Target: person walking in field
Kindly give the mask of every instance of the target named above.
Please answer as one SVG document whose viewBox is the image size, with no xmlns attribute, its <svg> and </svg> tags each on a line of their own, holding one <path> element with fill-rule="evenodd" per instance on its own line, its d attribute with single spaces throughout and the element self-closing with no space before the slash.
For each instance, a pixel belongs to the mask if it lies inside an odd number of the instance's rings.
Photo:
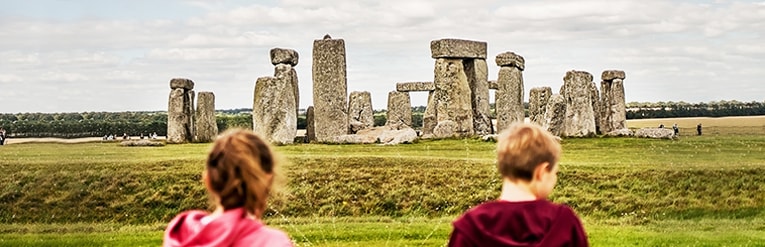
<svg viewBox="0 0 765 247">
<path fill-rule="evenodd" d="M 697 126 L 697 135 L 700 135 L 698 136 L 702 135 L 702 125 L 700 122 Z"/>
<path fill-rule="evenodd" d="M 676 137 L 679 133 L 679 128 L 676 122 L 675 124 L 674 122 L 673 127 L 674 134 Z"/>
<path fill-rule="evenodd" d="M 570 207 L 553 203 L 547 200 L 557 181 L 558 161 L 561 154 L 561 147 L 555 137 L 540 127 L 532 124 L 518 123 L 510 127 L 499 136 L 497 147 L 497 164 L 499 172 L 502 176 L 502 190 L 498 200 L 484 203 L 467 211 L 454 222 L 448 246 L 494 246 L 498 247 L 523 246 L 589 246 L 588 240 L 580 219 Z"/>
<path fill-rule="evenodd" d="M 0 145 L 4 145 L 5 139 L 6 141 L 6 132 L 4 128 L 0 128 Z"/>
<path fill-rule="evenodd" d="M 241 130 L 234 130 L 226 133 L 216 140 L 208 156 L 203 174 L 203 180 L 216 209 L 211 213 L 194 210 L 181 213 L 171 221 L 165 231 L 163 247 L 187 246 L 279 246 L 294 246 L 289 237 L 282 231 L 265 226 L 261 219 L 266 209 L 267 200 L 275 174 L 275 159 L 269 145 L 251 131 Z"/>
</svg>

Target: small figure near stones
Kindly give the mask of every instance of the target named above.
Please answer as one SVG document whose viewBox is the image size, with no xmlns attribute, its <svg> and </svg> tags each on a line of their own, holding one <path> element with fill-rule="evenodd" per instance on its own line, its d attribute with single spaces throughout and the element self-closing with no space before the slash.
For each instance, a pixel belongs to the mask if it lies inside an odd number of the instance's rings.
<svg viewBox="0 0 765 247">
<path fill-rule="evenodd" d="M 202 174 L 204 183 L 216 206 L 215 212 L 209 213 L 198 210 L 186 211 L 176 216 L 169 224 L 164 233 L 163 246 L 294 246 L 286 233 L 266 226 L 261 220 L 267 208 L 267 201 L 274 178 L 277 164 L 271 149 L 267 143 L 251 131 L 243 130 L 233 130 L 226 133 L 215 141 L 206 161 L 205 169 Z"/>
<path fill-rule="evenodd" d="M 553 203 L 547 200 L 557 181 L 558 163 L 561 152 L 561 146 L 554 136 L 537 125 L 523 122 L 511 125 L 500 135 L 497 145 L 498 169 L 502 176 L 502 188 L 500 196 L 497 201 L 487 202 L 469 210 L 453 223 L 453 227 L 448 246 L 511 246 L 506 243 L 518 243 L 513 246 L 589 246 L 588 239 L 580 220 L 573 210 L 567 206 Z"/>
<path fill-rule="evenodd" d="M 662 129 L 663 127 L 664 129 L 664 125 L 662 124 L 660 124 L 658 128 Z"/>
<path fill-rule="evenodd" d="M 0 145 L 4 145 L 5 139 L 6 141 L 6 132 L 4 128 L 0 128 Z"/>
<path fill-rule="evenodd" d="M 700 122 L 697 126 L 697 135 L 700 135 L 698 136 L 702 135 L 702 125 Z"/>
<path fill-rule="evenodd" d="M 679 133 L 679 129 L 677 123 L 674 123 L 673 126 L 674 134 L 676 137 Z"/>
</svg>

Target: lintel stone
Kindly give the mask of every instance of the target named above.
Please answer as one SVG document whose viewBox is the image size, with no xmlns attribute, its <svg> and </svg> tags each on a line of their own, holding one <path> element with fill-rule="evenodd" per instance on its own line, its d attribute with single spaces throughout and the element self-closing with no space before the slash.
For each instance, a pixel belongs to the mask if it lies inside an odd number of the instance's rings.
<svg viewBox="0 0 765 247">
<path fill-rule="evenodd" d="M 624 80 L 626 77 L 626 75 L 624 71 L 618 70 L 606 70 L 604 71 L 603 71 L 601 76 L 602 80 L 606 81 L 610 81 L 616 79 L 620 79 Z"/>
<path fill-rule="evenodd" d="M 299 58 L 298 54 L 295 50 L 291 49 L 278 48 L 274 48 L 269 51 L 272 65 L 283 64 L 288 64 L 294 67 L 298 64 L 298 60 Z"/>
<path fill-rule="evenodd" d="M 441 39 L 439 40 L 433 40 L 430 45 L 431 49 L 432 58 L 436 59 L 441 58 L 463 58 L 486 59 L 487 55 L 487 42 L 456 39 Z"/>
<path fill-rule="evenodd" d="M 396 84 L 396 90 L 399 92 L 424 91 L 434 91 L 435 89 L 435 84 L 432 82 L 402 82 Z"/>
<path fill-rule="evenodd" d="M 183 78 L 172 78 L 170 82 L 170 88 L 173 89 L 181 88 L 183 89 L 190 90 L 194 88 L 194 83 L 192 80 Z"/>
<path fill-rule="evenodd" d="M 511 66 L 516 67 L 523 71 L 525 68 L 525 61 L 523 57 L 519 55 L 512 52 L 505 52 L 497 55 L 495 61 L 496 59 L 496 64 L 501 67 L 504 66 Z"/>
</svg>

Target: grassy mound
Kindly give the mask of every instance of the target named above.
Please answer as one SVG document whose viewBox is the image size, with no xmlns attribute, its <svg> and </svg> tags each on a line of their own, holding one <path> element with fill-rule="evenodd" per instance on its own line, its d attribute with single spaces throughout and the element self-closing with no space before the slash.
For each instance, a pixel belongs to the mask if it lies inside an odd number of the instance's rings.
<svg viewBox="0 0 765 247">
<path fill-rule="evenodd" d="M 677 141 L 619 138 L 589 139 L 565 139 L 559 183 L 551 197 L 553 201 L 569 204 L 581 215 L 596 219 L 613 220 L 637 224 L 657 219 L 738 218 L 762 217 L 765 210 L 765 156 L 761 136 L 709 139 L 705 137 L 688 138 Z M 0 223 L 39 223 L 108 222 L 138 224 L 165 222 L 182 210 L 207 207 L 207 198 L 200 175 L 207 144 L 174 145 L 162 147 L 138 147 L 126 149 L 107 144 L 88 143 L 84 144 L 31 144 L 6 146 L 0 162 Z M 473 140 L 443 140 L 396 146 L 354 145 L 301 145 L 277 147 L 286 161 L 283 168 L 287 183 L 281 193 L 275 195 L 270 205 L 268 216 L 292 216 L 386 216 L 395 217 L 456 215 L 473 206 L 499 196 L 500 182 L 494 166 L 494 144 Z"/>
</svg>

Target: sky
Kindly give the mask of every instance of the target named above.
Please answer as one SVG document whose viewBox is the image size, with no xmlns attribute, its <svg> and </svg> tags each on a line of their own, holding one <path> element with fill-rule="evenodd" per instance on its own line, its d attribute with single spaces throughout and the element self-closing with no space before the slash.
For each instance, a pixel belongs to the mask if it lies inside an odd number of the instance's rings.
<svg viewBox="0 0 765 247">
<path fill-rule="evenodd" d="M 616 69 L 626 71 L 625 96 L 627 102 L 685 101 L 694 103 L 724 100 L 765 102 L 765 1 L 595 0 L 574 1 L 564 0 L 459 0 L 426 1 L 422 0 L 269 0 L 263 1 L 129 0 L 36 0 L 22 1 L 0 0 L 0 113 L 37 112 L 140 111 L 166 110 L 171 78 L 188 78 L 195 82 L 195 91 L 211 91 L 216 94 L 216 109 L 252 108 L 254 84 L 258 77 L 273 76 L 274 66 L 270 63 L 269 52 L 274 47 L 295 49 L 301 57 L 297 66 L 301 108 L 312 105 L 311 53 L 313 41 L 327 34 L 346 41 L 348 91 L 370 91 L 375 109 L 386 109 L 388 92 L 399 82 L 432 81 L 435 60 L 430 56 L 430 41 L 445 38 L 456 38 L 488 42 L 489 80 L 495 80 L 499 69 L 493 60 L 497 54 L 511 50 L 525 58 L 524 82 L 525 102 L 532 87 L 549 86 L 557 93 L 568 70 L 582 70 L 592 73 L 598 86 L 602 70 Z M 426 105 L 427 92 L 412 93 L 412 105 Z"/>
</svg>

